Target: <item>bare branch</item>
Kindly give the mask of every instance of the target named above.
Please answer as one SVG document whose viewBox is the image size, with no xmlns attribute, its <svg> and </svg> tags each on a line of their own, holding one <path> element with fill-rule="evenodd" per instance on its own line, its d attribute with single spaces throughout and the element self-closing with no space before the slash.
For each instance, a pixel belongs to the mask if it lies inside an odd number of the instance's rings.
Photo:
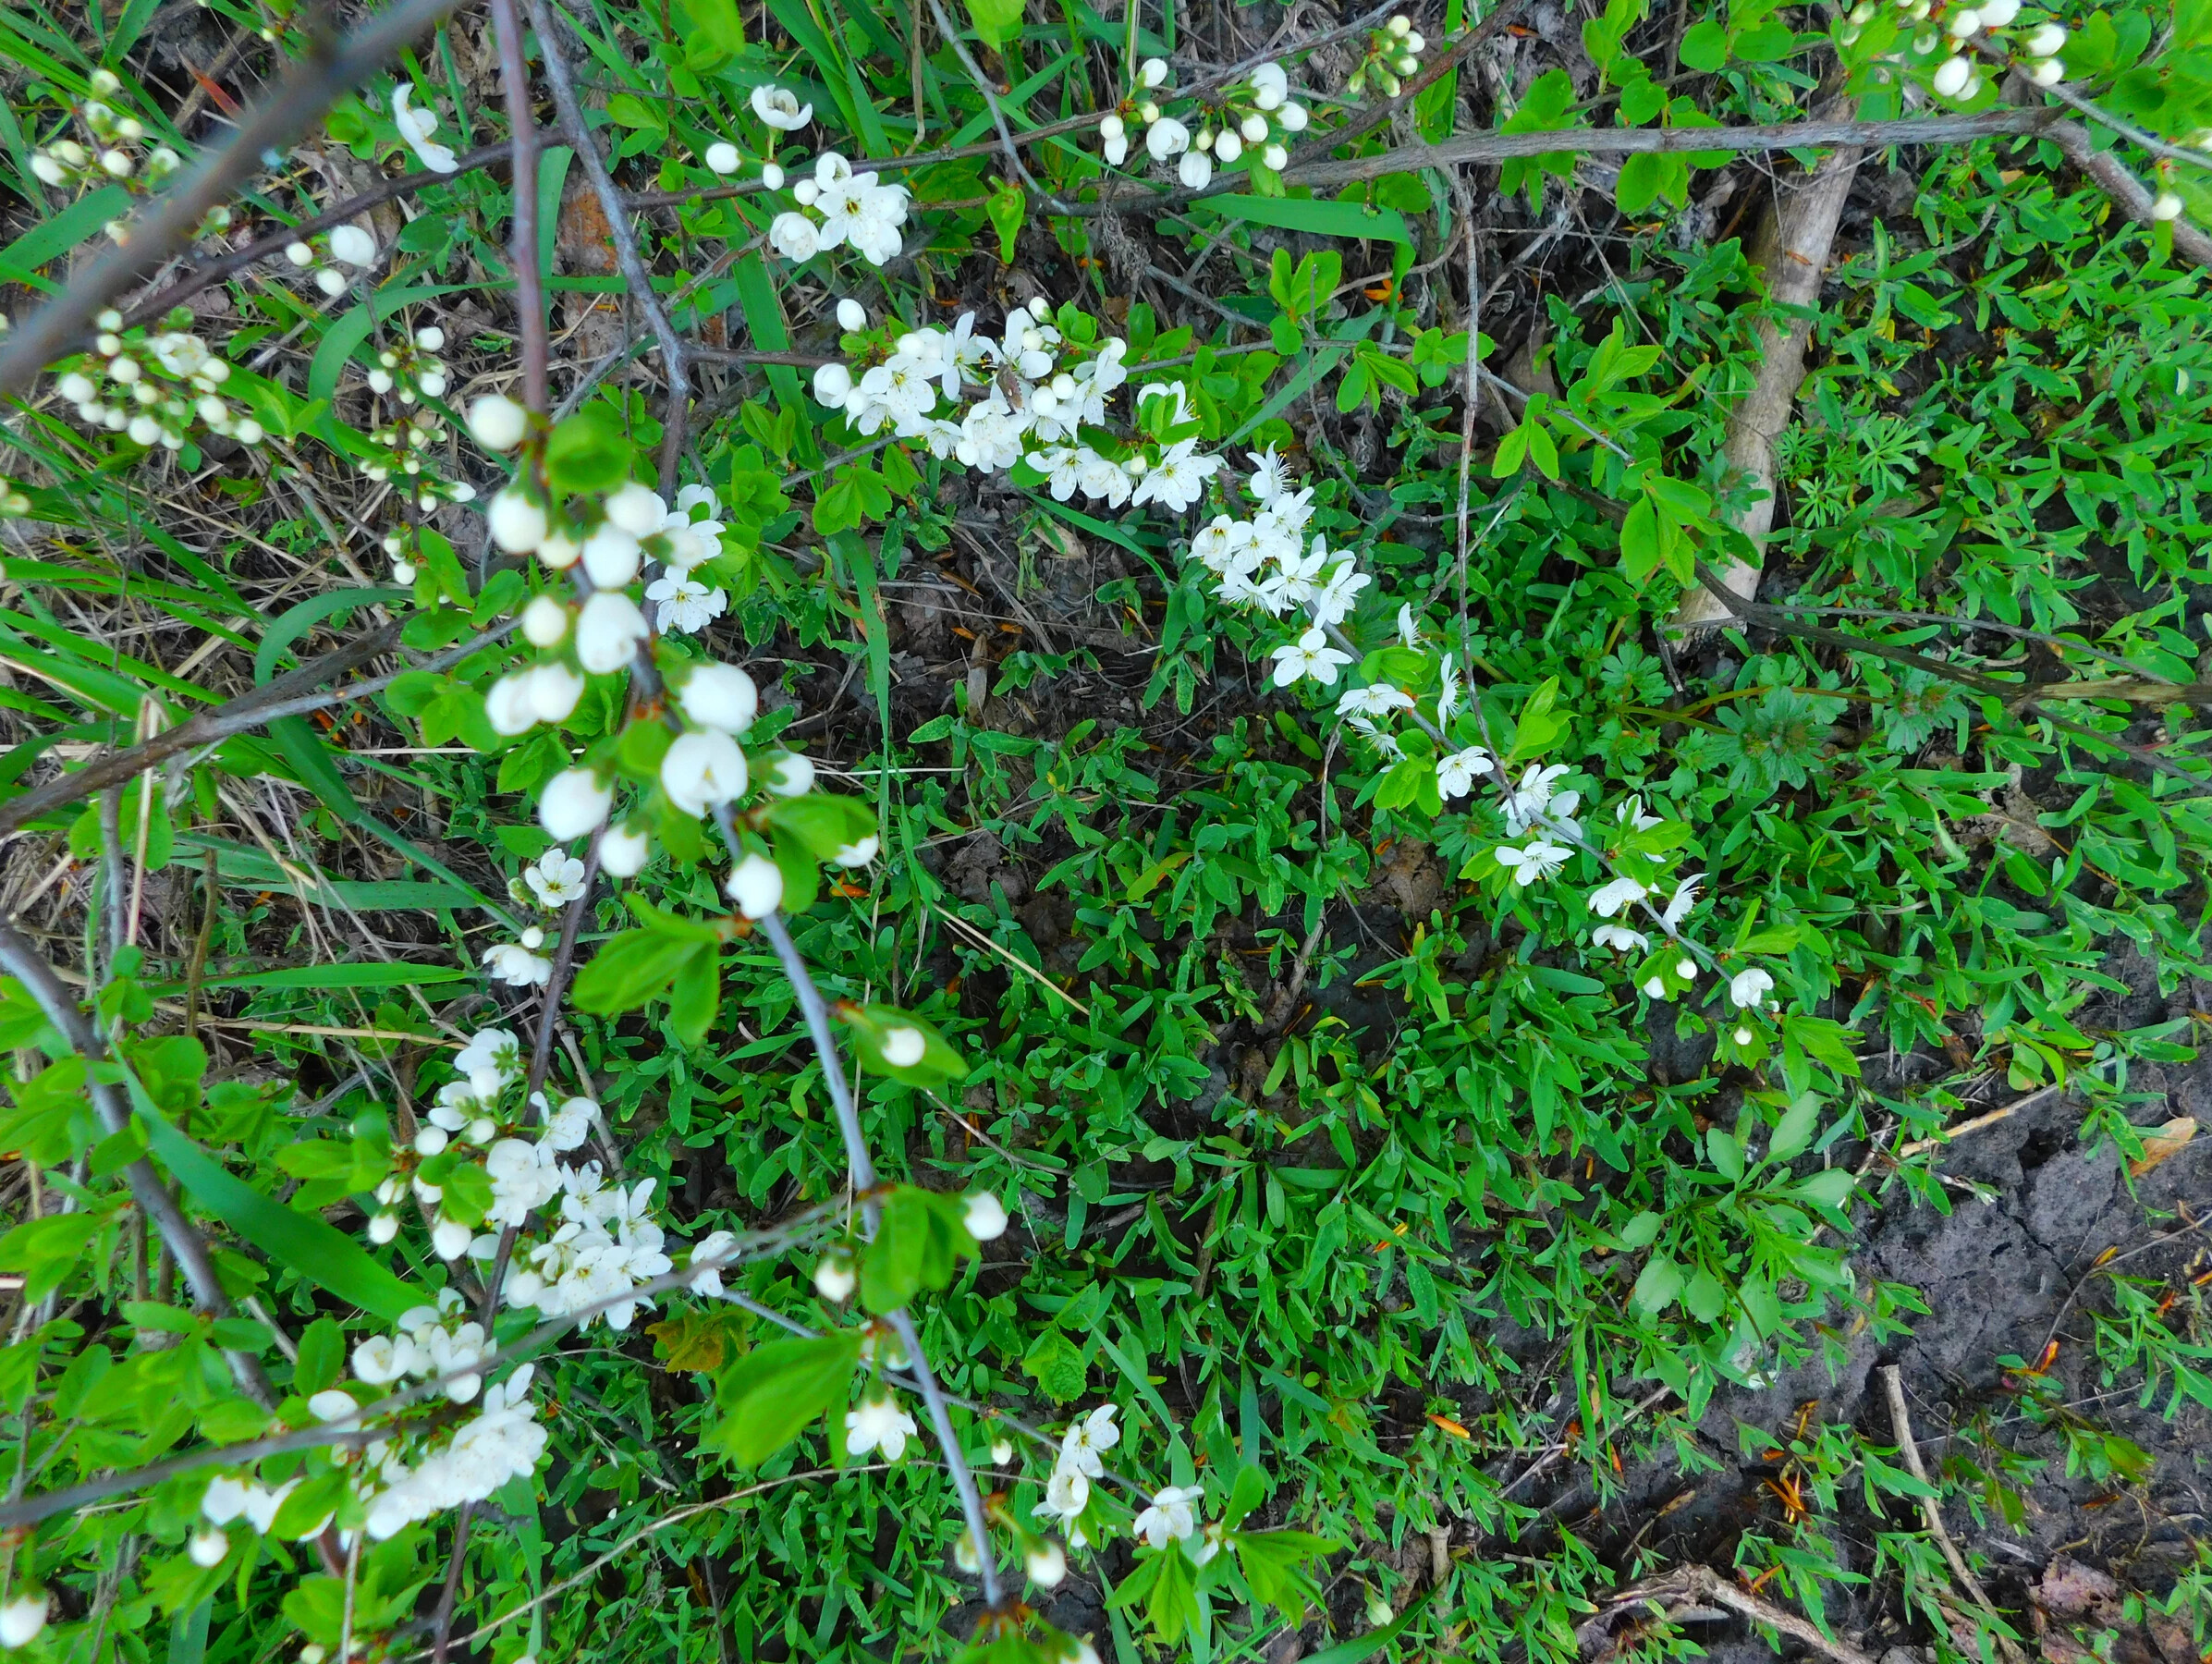
<svg viewBox="0 0 2212 1664">
<path fill-rule="evenodd" d="M 209 210 L 228 199 L 242 182 L 263 167 L 265 153 L 286 151 L 336 98 L 368 77 L 452 8 L 456 0 L 398 0 L 343 40 L 330 33 L 326 10 L 312 8 L 306 53 L 237 128 L 226 144 L 210 153 L 154 200 L 126 229 L 125 238 L 79 274 L 11 334 L 0 354 L 0 396 L 18 394 L 29 386 L 44 365 L 67 352 L 97 312 L 189 239 Z"/>
<path fill-rule="evenodd" d="M 674 329 L 653 288 L 651 274 L 641 254 L 627 206 L 609 172 L 585 121 L 546 0 L 527 0 L 564 134 L 581 164 L 608 222 L 617 263 L 632 300 L 642 312 L 660 348 L 668 385 L 668 405 L 664 416 L 665 434 L 659 461 L 659 490 L 665 498 L 672 494 L 687 428 L 690 393 L 686 346 Z"/>
<path fill-rule="evenodd" d="M 405 620 L 394 620 L 349 645 L 318 658 L 214 709 L 69 774 L 0 802 L 0 836 L 15 830 L 32 820 L 136 775 L 171 756 L 215 743 L 288 716 L 302 715 L 373 695 L 409 670 L 438 671 L 502 639 L 515 627 L 510 621 L 440 652 L 420 663 L 324 692 L 312 691 L 318 685 L 393 650 L 398 642 Z"/>
<path fill-rule="evenodd" d="M 132 1114 L 114 1082 L 104 1079 L 99 1066 L 107 1054 L 101 1036 L 60 983 L 43 956 L 11 924 L 0 919 L 0 967 L 21 982 L 47 1018 L 85 1061 L 87 1091 L 102 1128 L 110 1137 L 127 1132 Z M 124 1169 L 134 1200 L 166 1242 L 200 1308 L 217 1316 L 228 1316 L 233 1309 L 223 1290 L 205 1240 L 189 1221 L 147 1158 L 141 1156 Z M 256 1357 L 249 1352 L 228 1349 L 224 1352 L 239 1389 L 264 1409 L 274 1410 L 278 1397 Z"/>
</svg>

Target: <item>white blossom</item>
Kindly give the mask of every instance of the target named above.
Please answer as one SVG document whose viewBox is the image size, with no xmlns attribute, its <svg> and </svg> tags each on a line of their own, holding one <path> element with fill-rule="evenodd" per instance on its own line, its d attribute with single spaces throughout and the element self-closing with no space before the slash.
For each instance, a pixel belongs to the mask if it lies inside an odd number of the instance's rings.
<svg viewBox="0 0 2212 1664">
<path fill-rule="evenodd" d="M 744 752 L 727 733 L 712 729 L 678 735 L 663 757 L 659 781 L 672 804 L 683 812 L 696 816 L 743 793 L 749 782 Z"/>
<path fill-rule="evenodd" d="M 1738 973 L 1729 980 L 1729 992 L 1732 1003 L 1739 1009 L 1755 1008 L 1766 995 L 1776 985 L 1773 976 L 1763 968 L 1752 967 Z"/>
<path fill-rule="evenodd" d="M 898 1461 L 909 1438 L 919 1431 L 915 1420 L 888 1395 L 866 1400 L 859 1406 L 847 1412 L 844 1419 L 848 1453 L 857 1457 L 880 1448 L 887 1461 Z"/>
<path fill-rule="evenodd" d="M 546 851 L 538 862 L 525 868 L 522 876 L 540 905 L 549 910 L 561 909 L 584 893 L 586 864 L 582 860 L 556 848 Z"/>
<path fill-rule="evenodd" d="M 1649 893 L 1645 887 L 1632 878 L 1622 877 L 1614 879 L 1593 893 L 1589 902 L 1590 912 L 1601 918 L 1611 918 L 1631 903 L 1641 899 Z"/>
<path fill-rule="evenodd" d="M 1120 1440 L 1121 1431 L 1115 1420 L 1118 1407 L 1111 1402 L 1100 1405 L 1074 1422 L 1064 1436 L 1057 1465 L 1089 1477 L 1098 1477 L 1104 1474 L 1103 1452 L 1115 1447 Z"/>
<path fill-rule="evenodd" d="M 1490 754 L 1480 746 L 1470 746 L 1438 758 L 1436 765 L 1439 794 L 1448 801 L 1467 795 L 1471 791 L 1477 777 L 1494 772 L 1496 765 Z"/>
<path fill-rule="evenodd" d="M 1509 845 L 1500 846 L 1494 852 L 1498 863 L 1511 873 L 1516 887 L 1524 887 L 1531 883 L 1550 878 L 1558 873 L 1573 851 L 1567 847 L 1551 843 L 1540 838 L 1524 848 Z"/>
<path fill-rule="evenodd" d="M 483 953 L 483 961 L 493 979 L 516 986 L 545 986 L 550 979 L 551 961 L 519 944 L 496 944 Z"/>
<path fill-rule="evenodd" d="M 1351 655 L 1328 646 L 1324 630 L 1317 627 L 1304 631 L 1295 642 L 1275 649 L 1271 655 L 1275 662 L 1273 679 L 1277 686 L 1288 687 L 1304 676 L 1327 686 L 1335 682 L 1339 666 L 1351 662 Z"/>
<path fill-rule="evenodd" d="M 1155 1549 L 1164 1548 L 1169 1541 L 1186 1538 L 1197 1528 L 1192 1504 L 1199 1499 L 1201 1493 L 1197 1488 L 1167 1487 L 1155 1493 L 1149 1506 L 1138 1514 L 1132 1527 L 1135 1534 L 1145 1538 Z"/>
<path fill-rule="evenodd" d="M 1701 872 L 1690 875 L 1680 881 L 1662 914 L 1663 924 L 1671 932 L 1677 929 L 1694 906 L 1700 886 L 1706 875 Z"/>
<path fill-rule="evenodd" d="M 1596 945 L 1624 951 L 1643 951 L 1648 948 L 1648 939 L 1644 934 L 1622 925 L 1605 923 L 1593 931 L 1593 940 Z"/>
<path fill-rule="evenodd" d="M 438 126 L 438 118 L 432 110 L 414 110 L 410 104 L 414 86 L 403 78 L 391 95 L 390 110 L 398 133 L 427 169 L 446 175 L 458 170 L 458 159 L 450 147 L 431 141 L 429 136 Z"/>
<path fill-rule="evenodd" d="M 813 118 L 813 104 L 800 105 L 796 95 L 787 89 L 771 83 L 754 87 L 749 99 L 754 114 L 769 127 L 780 131 L 794 131 L 807 125 Z"/>
</svg>

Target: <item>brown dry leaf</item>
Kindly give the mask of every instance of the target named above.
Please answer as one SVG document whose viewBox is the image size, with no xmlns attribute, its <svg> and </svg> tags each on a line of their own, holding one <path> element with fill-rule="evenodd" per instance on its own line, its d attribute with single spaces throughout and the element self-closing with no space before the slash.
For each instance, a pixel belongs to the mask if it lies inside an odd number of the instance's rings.
<svg viewBox="0 0 2212 1664">
<path fill-rule="evenodd" d="M 2161 1127 L 2144 1135 L 2142 1156 L 2129 1163 L 2129 1171 L 2132 1177 L 2141 1177 L 2175 1155 L 2189 1144 L 2199 1129 L 2195 1118 L 2183 1116 L 2171 1119 Z"/>
<path fill-rule="evenodd" d="M 2051 1561 L 2034 1594 L 2037 1605 L 2052 1614 L 2071 1618 L 2084 1615 L 2118 1599 L 2120 1587 L 2110 1574 L 2061 1554 Z"/>
</svg>

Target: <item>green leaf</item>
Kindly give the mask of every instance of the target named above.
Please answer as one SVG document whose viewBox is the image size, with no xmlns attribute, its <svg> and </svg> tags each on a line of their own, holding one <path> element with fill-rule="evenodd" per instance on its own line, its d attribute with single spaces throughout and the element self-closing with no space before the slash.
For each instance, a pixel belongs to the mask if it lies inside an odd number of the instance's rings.
<svg viewBox="0 0 2212 1664">
<path fill-rule="evenodd" d="M 1684 1274 L 1679 1264 L 1665 1254 L 1654 1254 L 1647 1260 L 1633 1287 L 1632 1299 L 1637 1308 L 1654 1316 L 1663 1313 L 1678 1297 L 1684 1286 Z"/>
<path fill-rule="evenodd" d="M 1021 1359 L 1021 1369 L 1034 1378 L 1045 1394 L 1057 1403 L 1069 1403 L 1082 1396 L 1087 1385 L 1087 1363 L 1085 1353 L 1057 1327 L 1043 1329 Z"/>
<path fill-rule="evenodd" d="M 1725 1290 L 1709 1270 L 1701 1265 L 1690 1278 L 1682 1295 L 1684 1306 L 1694 1319 L 1710 1324 L 1720 1316 L 1725 1307 Z"/>
<path fill-rule="evenodd" d="M 165 1120 L 133 1073 L 125 1071 L 125 1079 L 139 1114 L 144 1119 L 150 1145 L 198 1205 L 281 1266 L 358 1307 L 392 1322 L 422 1302 L 419 1294 L 376 1262 L 350 1237 L 316 1217 L 287 1209 L 230 1174 Z"/>
<path fill-rule="evenodd" d="M 1021 189 L 1008 181 L 1000 180 L 985 203 L 986 214 L 997 233 L 1002 263 L 1011 264 L 1018 237 L 1027 219 L 1027 195 Z M 972 9 L 979 0 L 969 0 Z M 983 0 L 988 4 L 996 4 L 996 0 Z"/>
<path fill-rule="evenodd" d="M 690 960 L 709 948 L 696 941 L 656 929 L 645 928 L 625 931 L 605 943 L 576 977 L 573 995 L 580 1009 L 607 1016 L 637 1008 L 667 990 Z"/>
<path fill-rule="evenodd" d="M 1726 63 L 1728 53 L 1728 39 L 1725 30 L 1718 22 L 1707 19 L 1693 26 L 1683 35 L 1678 54 L 1680 62 L 1685 67 L 1708 73 L 1718 72 Z"/>
<path fill-rule="evenodd" d="M 737 0 L 676 0 L 691 24 L 683 41 L 683 62 L 687 68 L 713 68 L 745 50 L 745 22 L 737 10 Z"/>
<path fill-rule="evenodd" d="M 1778 1163 L 1790 1160 L 1809 1146 L 1817 1129 L 1820 1106 L 1819 1099 L 1808 1094 L 1799 1097 L 1790 1107 L 1778 1126 L 1769 1147 L 1769 1156 Z"/>
<path fill-rule="evenodd" d="M 1622 164 L 1616 182 L 1616 204 L 1621 214 L 1632 216 L 1640 214 L 1659 196 L 1666 182 L 1665 163 L 1671 159 L 1656 153 L 1642 153 L 1630 155 Z"/>
<path fill-rule="evenodd" d="M 745 1465 L 757 1465 L 795 1438 L 808 1422 L 843 1403 L 858 1359 L 861 1336 L 854 1331 L 808 1340 L 782 1340 L 761 1345 L 736 1360 L 717 1379 L 715 1398 L 720 1419 L 703 1439 L 703 1447 L 726 1453 Z"/>
<path fill-rule="evenodd" d="M 768 824 L 777 831 L 789 833 L 820 861 L 833 860 L 840 851 L 874 834 L 877 826 L 874 814 L 857 799 L 831 793 L 811 792 L 799 797 L 776 801 L 768 809 Z"/>
<path fill-rule="evenodd" d="M 1005 42 L 1020 31 L 1023 9 L 1022 0 L 967 0 L 967 9 L 979 38 L 995 52 L 1002 50 Z"/>
<path fill-rule="evenodd" d="M 631 445 L 608 410 L 593 404 L 557 423 L 547 439 L 545 458 L 549 479 L 556 494 L 595 494 L 612 490 L 629 476 L 632 457 Z"/>
<path fill-rule="evenodd" d="M 1392 208 L 1371 209 L 1359 202 L 1324 201 L 1308 198 L 1226 195 L 1204 199 L 1204 207 L 1246 222 L 1319 236 L 1381 239 L 1411 244 L 1413 236 L 1402 215 Z"/>
<path fill-rule="evenodd" d="M 299 1344 L 292 1389 L 305 1398 L 335 1385 L 344 1371 L 347 1352 L 343 1329 L 336 1320 L 324 1316 L 311 1324 L 301 1334 Z"/>
<path fill-rule="evenodd" d="M 1745 1169 L 1742 1144 L 1725 1129 L 1716 1126 L 1708 1130 L 1705 1138 L 1707 1155 L 1714 1167 L 1731 1184 L 1741 1180 Z"/>
</svg>

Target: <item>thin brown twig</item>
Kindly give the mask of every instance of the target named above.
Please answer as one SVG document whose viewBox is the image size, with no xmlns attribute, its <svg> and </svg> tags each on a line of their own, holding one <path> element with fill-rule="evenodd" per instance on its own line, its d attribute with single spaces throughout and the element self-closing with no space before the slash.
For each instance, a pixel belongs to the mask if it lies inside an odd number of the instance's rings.
<svg viewBox="0 0 2212 1664">
<path fill-rule="evenodd" d="M 1920 1499 L 1923 1517 L 1961 1591 L 1981 1609 L 1991 1622 L 2001 1625 L 2003 1621 L 1988 1594 L 1959 1551 L 1942 1519 L 1938 1496 L 1927 1472 L 1914 1438 L 1899 1367 L 1889 1364 L 1879 1370 L 1899 1449 L 1912 1474 L 1927 1487 L 1929 1494 Z M 1994 1638 L 2008 1664 L 2021 1664 L 2025 1655 L 2009 1633 L 1998 1633 Z"/>
<path fill-rule="evenodd" d="M 216 743 L 288 716 L 303 715 L 373 695 L 410 670 L 438 671 L 500 640 L 515 627 L 507 622 L 432 655 L 419 664 L 351 682 L 327 691 L 314 691 L 318 685 L 389 652 L 398 643 L 404 621 L 395 620 L 370 634 L 134 746 L 89 763 L 82 768 L 0 802 L 0 836 L 177 754 Z"/>
<path fill-rule="evenodd" d="M 686 344 L 674 329 L 653 288 L 651 274 L 641 254 L 627 204 L 610 175 L 583 116 L 547 0 L 526 0 L 564 136 L 580 162 L 607 222 L 618 266 L 661 350 L 668 394 L 659 460 L 659 490 L 664 498 L 672 496 L 688 426 L 690 393 Z"/>
<path fill-rule="evenodd" d="M 158 195 L 123 230 L 123 237 L 12 332 L 0 350 L 0 396 L 21 393 L 45 364 L 67 352 L 97 312 L 187 242 L 209 211 L 228 199 L 239 184 L 264 166 L 265 153 L 285 152 L 338 96 L 365 80 L 453 6 L 455 0 L 397 0 L 348 37 L 336 37 L 324 8 L 310 10 L 305 55 L 291 67 L 274 92 L 246 115 L 226 141 Z"/>
<path fill-rule="evenodd" d="M 0 919 L 0 968 L 22 983 L 45 1017 L 85 1061 L 87 1091 L 96 1117 L 108 1136 L 121 1138 L 131 1126 L 131 1115 L 117 1088 L 100 1067 L 107 1054 L 102 1037 L 55 976 L 44 957 L 11 924 Z M 139 1207 L 162 1234 L 201 1308 L 219 1317 L 232 1313 L 206 1241 L 185 1215 L 147 1157 L 141 1156 L 124 1169 L 126 1181 Z M 225 1355 L 240 1389 L 264 1409 L 274 1410 L 278 1397 L 257 1358 L 250 1352 L 226 1349 Z"/>
<path fill-rule="evenodd" d="M 543 416 L 547 409 L 548 339 L 545 306 L 542 282 L 538 196 L 539 142 L 532 104 L 523 36 L 513 0 L 493 0 L 492 10 L 499 55 L 504 97 L 508 116 L 512 207 L 510 263 L 515 276 L 523 367 L 524 405 L 534 415 Z"/>
</svg>

